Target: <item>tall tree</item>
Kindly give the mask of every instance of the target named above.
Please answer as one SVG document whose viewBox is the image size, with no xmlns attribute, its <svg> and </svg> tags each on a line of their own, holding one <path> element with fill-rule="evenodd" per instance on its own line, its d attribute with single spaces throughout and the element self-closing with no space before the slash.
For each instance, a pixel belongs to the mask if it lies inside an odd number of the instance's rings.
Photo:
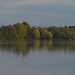
<svg viewBox="0 0 75 75">
<path fill-rule="evenodd" d="M 19 39 L 24 39 L 24 38 L 27 34 L 27 29 L 23 24 L 19 23 L 18 23 L 14 26 L 16 27 L 17 37 Z"/>
</svg>

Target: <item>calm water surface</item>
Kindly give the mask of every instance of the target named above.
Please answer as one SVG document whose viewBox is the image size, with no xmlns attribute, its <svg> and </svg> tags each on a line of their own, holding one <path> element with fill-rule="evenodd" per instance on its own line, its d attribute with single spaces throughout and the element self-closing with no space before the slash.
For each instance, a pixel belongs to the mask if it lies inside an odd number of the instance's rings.
<svg viewBox="0 0 75 75">
<path fill-rule="evenodd" d="M 71 40 L 67 41 L 63 40 L 56 40 L 58 41 L 54 40 L 53 41 L 51 40 L 25 40 L 23 41 L 0 41 L 0 75 L 75 75 L 75 41 Z"/>
</svg>

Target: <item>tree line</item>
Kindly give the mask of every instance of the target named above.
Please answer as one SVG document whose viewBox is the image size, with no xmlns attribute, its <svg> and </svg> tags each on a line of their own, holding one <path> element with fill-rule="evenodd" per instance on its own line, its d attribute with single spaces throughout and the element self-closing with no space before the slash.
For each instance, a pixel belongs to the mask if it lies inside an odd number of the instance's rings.
<svg viewBox="0 0 75 75">
<path fill-rule="evenodd" d="M 68 26 L 62 27 L 51 26 L 47 28 L 41 27 L 31 27 L 29 23 L 24 21 L 23 23 L 17 23 L 13 25 L 1 26 L 0 29 L 0 39 L 31 39 L 29 38 L 33 39 L 31 38 L 36 39 L 75 39 L 75 26 L 71 26 L 67 27 Z"/>
<path fill-rule="evenodd" d="M 47 30 L 51 32 L 53 36 L 53 39 L 75 39 L 75 26 L 71 26 L 67 27 L 68 26 L 63 27 L 59 27 L 53 26 L 54 27 L 49 27 Z"/>
</svg>

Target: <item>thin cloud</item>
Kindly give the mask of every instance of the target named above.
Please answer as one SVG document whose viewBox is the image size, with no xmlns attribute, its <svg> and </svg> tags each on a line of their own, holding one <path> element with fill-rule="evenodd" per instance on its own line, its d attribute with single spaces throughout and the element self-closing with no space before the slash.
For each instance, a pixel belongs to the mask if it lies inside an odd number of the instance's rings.
<svg viewBox="0 0 75 75">
<path fill-rule="evenodd" d="M 46 4 L 54 2 L 54 0 L 26 0 L 24 1 L 24 0 L 17 3 L 17 4 L 21 5 L 25 5 L 38 4 Z"/>
<path fill-rule="evenodd" d="M 8 1 L 3 3 L 0 2 L 0 6 L 7 7 L 5 8 L 9 8 L 17 6 L 32 5 L 34 5 L 38 4 L 36 5 L 41 4 L 67 4 L 74 5 L 75 1 L 73 0 L 13 0 L 13 2 L 9 1 L 11 2 Z"/>
<path fill-rule="evenodd" d="M 55 0 L 19 0 L 19 1 L 7 2 L 0 5 L 1 6 L 11 8 L 9 7 L 21 6 L 26 5 L 30 5 L 43 4 L 47 4 L 54 3 Z"/>
</svg>

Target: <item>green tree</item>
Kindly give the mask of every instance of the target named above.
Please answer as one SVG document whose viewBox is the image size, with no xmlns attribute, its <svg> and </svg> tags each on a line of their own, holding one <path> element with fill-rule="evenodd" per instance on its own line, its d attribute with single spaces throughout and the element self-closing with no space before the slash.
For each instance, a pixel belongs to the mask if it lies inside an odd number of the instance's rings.
<svg viewBox="0 0 75 75">
<path fill-rule="evenodd" d="M 60 35 L 59 34 L 62 30 L 64 28 L 60 27 L 52 26 L 53 27 L 49 27 L 48 30 L 49 31 L 53 34 L 53 38 L 55 39 L 59 39 Z"/>
<path fill-rule="evenodd" d="M 17 34 L 17 39 L 24 39 L 24 38 L 27 34 L 27 29 L 23 24 L 19 23 L 18 23 L 15 25 Z"/>
<path fill-rule="evenodd" d="M 9 25 L 7 27 L 8 39 L 16 39 L 17 38 L 16 34 L 16 30 L 15 26 Z"/>
<path fill-rule="evenodd" d="M 22 24 L 26 26 L 29 32 L 31 29 L 31 27 L 28 22 L 23 21 L 23 23 Z"/>
<path fill-rule="evenodd" d="M 24 21 L 23 22 L 22 24 L 25 25 L 25 26 L 27 30 L 27 32 L 28 32 L 26 37 L 29 38 L 31 37 L 31 31 L 32 29 L 29 23 Z"/>
<path fill-rule="evenodd" d="M 66 35 L 66 33 L 62 31 L 63 32 L 59 32 L 59 38 L 61 39 L 65 39 Z"/>
<path fill-rule="evenodd" d="M 0 39 L 2 39 L 2 32 L 0 27 Z"/>
<path fill-rule="evenodd" d="M 8 37 L 7 26 L 2 26 L 1 29 L 2 39 L 8 39 Z"/>
</svg>

